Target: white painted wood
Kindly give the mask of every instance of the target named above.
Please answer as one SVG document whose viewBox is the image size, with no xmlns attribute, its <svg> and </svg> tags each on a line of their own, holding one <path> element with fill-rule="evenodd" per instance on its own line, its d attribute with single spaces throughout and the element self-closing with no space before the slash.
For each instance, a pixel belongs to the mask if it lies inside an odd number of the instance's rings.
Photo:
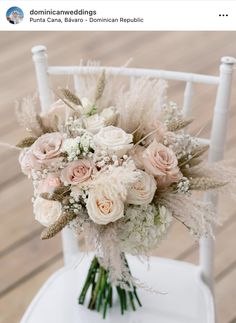
<svg viewBox="0 0 236 323">
<path fill-rule="evenodd" d="M 138 291 L 143 307 L 133 312 L 131 308 L 122 317 L 116 294 L 116 291 L 113 295 L 113 307 L 109 312 L 105 321 L 101 318 L 103 314 L 88 310 L 86 306 L 77 305 L 77 299 L 80 292 L 87 273 L 88 268 L 92 259 L 92 255 L 85 255 L 77 267 L 66 267 L 54 274 L 45 284 L 34 299 L 24 316 L 21 323 L 76 323 L 80 322 L 87 323 L 158 323 L 214 323 L 214 305 L 211 293 L 209 289 L 201 280 L 199 267 L 195 266 L 191 264 L 173 260 L 154 257 L 150 257 L 150 270 L 145 263 L 139 261 L 136 257 L 128 256 L 128 261 L 133 275 L 143 282 L 157 291 L 166 293 L 152 293 L 141 288 Z"/>
<path fill-rule="evenodd" d="M 51 103 L 52 103 L 52 94 L 50 88 L 48 74 L 48 67 L 47 58 L 46 47 L 41 45 L 32 48 L 33 59 L 35 67 L 37 82 L 42 112 L 46 112 L 49 108 Z"/>
<path fill-rule="evenodd" d="M 64 261 L 64 265 L 66 266 L 74 263 L 74 262 L 78 256 L 79 254 L 79 244 L 78 239 L 69 228 L 68 229 L 67 227 L 63 229 L 61 234 L 62 240 L 63 255 Z"/>
<path fill-rule="evenodd" d="M 198 138 L 197 136 L 197 138 L 199 142 L 199 143 L 203 144 L 210 145 L 210 140 L 205 138 Z"/>
<path fill-rule="evenodd" d="M 185 117 L 190 117 L 192 114 L 191 105 L 192 93 L 193 95 L 192 81 L 191 83 L 190 81 L 186 83 L 186 85 L 184 93 L 184 98 L 183 109 L 183 113 Z"/>
<path fill-rule="evenodd" d="M 232 82 L 233 67 L 236 62 L 235 58 L 229 57 L 224 57 L 221 59 L 220 72 L 220 80 L 218 88 L 214 112 L 211 134 L 210 142 L 209 157 L 209 162 L 214 162 L 223 159 L 226 139 L 228 119 L 230 103 L 231 86 Z M 203 238 L 200 243 L 200 265 L 202 269 L 203 277 L 204 280 L 213 291 L 213 279 L 214 257 L 214 242 L 212 238 Z M 216 205 L 217 201 L 215 194 L 208 192 L 205 196 L 205 200 L 211 202 Z"/>
<path fill-rule="evenodd" d="M 41 105 L 41 109 L 43 113 L 47 112 L 53 100 L 52 92 L 51 92 L 48 74 L 47 51 L 45 46 L 40 45 L 32 48 L 33 59 L 35 66 L 36 75 L 39 95 Z M 67 265 L 73 261 L 75 257 L 79 253 L 78 240 L 67 227 L 62 232 L 62 241 L 64 261 L 65 265 Z"/>
<path fill-rule="evenodd" d="M 118 67 L 86 66 L 50 66 L 48 69 L 48 73 L 52 75 L 67 75 L 84 74 L 88 73 L 88 70 L 93 72 L 94 74 L 98 74 L 105 70 L 107 74 L 127 76 L 132 76 L 136 77 L 147 76 L 157 78 L 161 78 L 169 80 L 175 80 L 187 82 L 201 83 L 206 84 L 213 85 L 217 85 L 219 82 L 219 77 L 215 76 L 204 75 L 189 73 L 185 73 L 172 71 L 156 70 L 152 69 L 132 68 L 127 67 L 127 68 L 122 67 L 122 68 Z"/>
<path fill-rule="evenodd" d="M 64 260 L 64 264 L 67 265 L 73 264 L 78 256 L 79 252 L 79 246 L 78 239 L 67 226 L 62 231 L 62 243 Z"/>
<path fill-rule="evenodd" d="M 78 94 L 79 90 L 79 84 L 80 82 L 78 73 L 77 75 L 76 73 L 73 77 L 74 81 L 74 85 L 75 93 Z"/>
</svg>

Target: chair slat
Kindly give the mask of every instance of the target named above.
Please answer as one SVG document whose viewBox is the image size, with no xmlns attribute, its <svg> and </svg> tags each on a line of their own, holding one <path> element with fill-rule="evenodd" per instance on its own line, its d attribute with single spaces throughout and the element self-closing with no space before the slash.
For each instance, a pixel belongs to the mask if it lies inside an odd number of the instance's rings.
<svg viewBox="0 0 236 323">
<path fill-rule="evenodd" d="M 221 59 L 220 72 L 220 82 L 218 88 L 214 112 L 211 132 L 211 136 L 210 141 L 211 141 L 208 158 L 210 162 L 215 162 L 223 159 L 226 140 L 228 119 L 229 111 L 232 80 L 233 71 L 236 60 L 230 57 L 224 57 Z M 214 241 L 212 237 L 202 238 L 200 244 L 200 266 L 202 270 L 203 279 L 211 289 L 213 293 L 213 279 L 214 257 Z M 204 199 L 205 201 L 210 202 L 214 205 L 218 204 L 216 195 L 211 192 L 206 192 Z"/>
<path fill-rule="evenodd" d="M 204 75 L 198 74 L 169 71 L 149 69 L 135 68 L 106 67 L 98 66 L 93 67 L 89 66 L 49 66 L 48 69 L 48 73 L 52 75 L 62 75 L 87 74 L 89 70 L 89 72 L 95 74 L 100 74 L 104 69 L 107 74 L 127 76 L 131 76 L 138 77 L 145 76 L 157 78 L 161 78 L 169 80 L 174 80 L 188 82 L 200 83 L 212 85 L 217 85 L 219 82 L 219 77 L 215 76 Z"/>
<path fill-rule="evenodd" d="M 48 69 L 47 56 L 46 51 L 46 47 L 44 46 L 39 45 L 32 48 L 33 59 L 35 66 L 36 75 L 39 93 L 39 96 L 41 105 L 41 109 L 45 114 L 49 108 L 53 100 L 52 91 L 51 92 L 49 81 L 47 69 Z"/>
<path fill-rule="evenodd" d="M 78 94 L 79 90 L 79 82 L 80 84 L 79 75 L 78 74 L 74 74 L 73 76 L 74 84 L 75 93 Z"/>
<path fill-rule="evenodd" d="M 184 98 L 183 109 L 183 113 L 185 117 L 190 117 L 192 114 L 191 106 L 191 102 L 193 91 L 193 89 L 192 82 L 187 82 L 186 85 L 184 93 Z"/>
</svg>

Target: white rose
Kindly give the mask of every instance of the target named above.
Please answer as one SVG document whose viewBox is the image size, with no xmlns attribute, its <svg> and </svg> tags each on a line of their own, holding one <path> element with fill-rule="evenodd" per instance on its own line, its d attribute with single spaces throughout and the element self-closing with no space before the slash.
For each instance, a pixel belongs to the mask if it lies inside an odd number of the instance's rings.
<svg viewBox="0 0 236 323">
<path fill-rule="evenodd" d="M 97 114 L 91 116 L 86 118 L 83 120 L 86 130 L 94 134 L 96 134 L 101 128 L 105 126 L 105 118 Z"/>
<path fill-rule="evenodd" d="M 140 175 L 140 177 L 137 182 L 136 182 L 132 185 L 128 191 L 127 199 L 126 202 L 130 204 L 138 205 L 149 204 L 153 199 L 156 189 L 156 182 L 153 176 L 148 174 L 147 173 L 143 171 L 139 171 Z"/>
<path fill-rule="evenodd" d="M 61 203 L 57 201 L 53 201 L 44 199 L 40 197 L 37 197 L 34 202 L 33 208 L 35 216 L 35 219 L 41 223 L 43 225 L 47 227 L 54 223 L 60 217 L 62 210 Z"/>
<path fill-rule="evenodd" d="M 132 142 L 133 138 L 133 134 L 128 134 L 123 130 L 117 127 L 112 126 L 108 126 L 103 128 L 94 136 L 94 140 L 95 146 L 96 146 L 100 149 L 105 150 L 108 154 L 112 155 L 113 154 L 118 155 L 116 156 L 121 157 L 126 154 L 126 152 L 132 148 L 133 146 Z"/>
<path fill-rule="evenodd" d="M 105 123 L 107 126 L 110 125 L 114 125 L 116 121 L 118 113 L 117 115 L 117 113 L 115 108 L 111 106 L 111 107 L 104 109 L 102 111 L 100 115 L 101 116 L 105 119 Z"/>
<path fill-rule="evenodd" d="M 121 198 L 114 188 L 113 190 L 112 188 L 107 186 L 100 187 L 100 185 L 97 189 L 95 188 L 89 192 L 89 194 L 86 205 L 89 217 L 96 223 L 101 225 L 105 225 L 111 222 L 115 222 L 116 221 L 124 216 L 124 204 Z"/>
</svg>

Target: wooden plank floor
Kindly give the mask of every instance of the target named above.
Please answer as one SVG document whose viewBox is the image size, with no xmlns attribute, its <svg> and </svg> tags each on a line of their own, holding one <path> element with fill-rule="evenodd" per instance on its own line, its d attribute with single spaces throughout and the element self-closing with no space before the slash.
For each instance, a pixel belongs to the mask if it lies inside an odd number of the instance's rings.
<svg viewBox="0 0 236 323">
<path fill-rule="evenodd" d="M 53 64 L 74 65 L 80 62 L 80 58 L 100 60 L 104 65 L 122 66 L 131 56 L 135 59 L 131 65 L 140 67 L 187 71 L 208 74 L 217 75 L 220 56 L 227 55 L 236 56 L 236 32 L 230 32 L 48 32 L 0 32 L 0 133 L 1 141 L 16 143 L 23 134 L 16 122 L 14 114 L 14 100 L 19 99 L 29 93 L 34 93 L 36 86 L 34 70 L 31 58 L 30 49 L 33 45 L 42 44 L 47 45 L 49 52 L 49 62 Z M 0 155 L 0 269 L 0 323 L 13 323 L 18 322 L 35 293 L 47 278 L 58 268 L 62 265 L 62 259 L 60 237 L 47 242 L 40 241 L 39 236 L 41 228 L 34 220 L 32 215 L 31 196 L 32 191 L 30 182 L 21 174 L 17 161 L 17 153 L 0 148 Z M 231 323 L 236 322 L 236 255 L 235 251 L 236 243 L 236 224 L 235 203 L 225 198 L 220 200 L 220 215 L 224 222 L 217 230 L 216 251 L 216 268 L 215 272 L 217 309 L 220 323 Z M 155 253 L 159 255 L 193 262 L 197 262 L 198 252 L 197 245 L 179 224 L 175 224 L 166 240 Z M 193 104 L 195 120 L 194 129 L 195 133 L 203 127 L 202 134 L 208 136 L 210 127 L 212 111 L 214 103 L 215 90 L 212 86 L 204 87 L 199 85 L 195 87 Z M 226 157 L 235 159 L 236 155 L 235 145 L 236 141 L 236 103 L 235 78 L 232 96 L 232 108 L 230 118 Z M 169 97 L 182 105 L 183 86 L 172 82 L 169 88 Z M 63 86 L 71 82 L 66 76 L 60 79 Z M 54 85 L 59 81 L 53 80 Z"/>
</svg>

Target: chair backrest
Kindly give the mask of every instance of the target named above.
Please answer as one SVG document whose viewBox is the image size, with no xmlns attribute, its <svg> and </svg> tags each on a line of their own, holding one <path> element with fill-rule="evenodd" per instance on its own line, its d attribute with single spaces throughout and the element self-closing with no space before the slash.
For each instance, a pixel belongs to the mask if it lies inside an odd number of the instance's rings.
<svg viewBox="0 0 236 323">
<path fill-rule="evenodd" d="M 49 75 L 72 75 L 74 79 L 74 84 L 75 90 L 79 90 L 79 74 L 86 74 L 89 68 L 95 75 L 104 70 L 109 74 L 117 75 L 116 74 L 135 77 L 147 76 L 169 80 L 176 80 L 186 83 L 184 94 L 183 109 L 186 116 L 191 115 L 191 102 L 193 91 L 193 84 L 197 83 L 213 85 L 218 87 L 215 105 L 210 140 L 202 139 L 203 142 L 210 144 L 209 155 L 209 161 L 212 162 L 220 160 L 223 158 L 226 138 L 230 97 L 231 87 L 232 81 L 233 67 L 236 61 L 233 57 L 222 57 L 221 62 L 219 76 L 213 76 L 179 72 L 159 70 L 135 68 L 97 67 L 73 66 L 48 66 L 46 47 L 40 45 L 32 48 L 33 58 L 35 65 L 41 108 L 43 112 L 46 112 L 52 102 L 53 98 L 49 83 Z M 201 239 L 200 246 L 200 267 L 202 271 L 202 278 L 212 290 L 213 288 L 213 272 L 214 250 L 214 243 L 211 237 Z M 64 258 L 66 264 L 70 263 L 79 250 L 77 241 L 69 229 L 64 229 L 62 234 Z M 216 197 L 208 192 L 205 196 L 205 200 L 216 203 Z"/>
</svg>

